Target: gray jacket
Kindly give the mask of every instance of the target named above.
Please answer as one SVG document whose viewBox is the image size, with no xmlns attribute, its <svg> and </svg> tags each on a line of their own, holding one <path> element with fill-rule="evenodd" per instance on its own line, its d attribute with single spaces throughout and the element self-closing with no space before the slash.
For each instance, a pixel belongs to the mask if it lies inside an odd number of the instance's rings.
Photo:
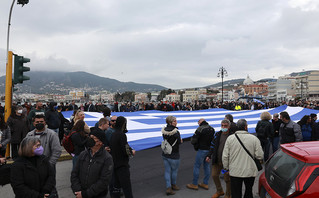
<svg viewBox="0 0 319 198">
<path fill-rule="evenodd" d="M 40 136 L 41 145 L 42 145 L 44 149 L 44 153 L 43 154 L 49 158 L 49 160 L 50 164 L 55 165 L 60 156 L 62 152 L 62 151 L 59 139 L 58 134 L 52 130 L 47 128 L 45 128 L 45 129 L 41 135 Z M 29 132 L 26 137 L 27 137 L 35 136 L 35 130 L 33 130 Z"/>
<path fill-rule="evenodd" d="M 7 149 L 6 148 L 7 144 L 10 142 L 11 138 L 11 133 L 9 125 L 6 129 L 2 130 L 0 130 L 0 134 L 1 138 L 0 139 L 1 139 L 0 144 L 2 145 L 1 150 Z"/>
</svg>

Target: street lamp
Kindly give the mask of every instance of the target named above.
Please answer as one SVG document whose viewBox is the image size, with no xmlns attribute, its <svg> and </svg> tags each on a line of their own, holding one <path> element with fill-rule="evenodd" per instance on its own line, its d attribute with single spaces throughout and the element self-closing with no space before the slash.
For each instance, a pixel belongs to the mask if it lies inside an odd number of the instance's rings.
<svg viewBox="0 0 319 198">
<path fill-rule="evenodd" d="M 224 76 L 228 76 L 226 69 L 224 67 L 220 67 L 222 68 L 219 68 L 219 72 L 217 76 L 217 77 L 221 77 L 222 79 L 222 105 L 223 103 L 223 80 Z"/>
</svg>

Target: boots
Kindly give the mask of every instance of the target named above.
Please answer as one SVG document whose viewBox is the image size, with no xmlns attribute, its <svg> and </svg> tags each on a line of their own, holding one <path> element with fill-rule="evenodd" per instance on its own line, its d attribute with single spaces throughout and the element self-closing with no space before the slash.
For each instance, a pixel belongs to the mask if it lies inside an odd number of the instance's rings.
<svg viewBox="0 0 319 198">
<path fill-rule="evenodd" d="M 219 198 L 219 197 L 224 195 L 225 193 L 222 191 L 218 191 L 211 197 L 214 198 Z"/>
<path fill-rule="evenodd" d="M 166 191 L 166 195 L 174 195 L 176 193 L 171 189 L 173 188 L 167 188 Z"/>
<path fill-rule="evenodd" d="M 198 190 L 198 185 L 191 184 L 187 184 L 186 187 L 193 190 Z"/>
<path fill-rule="evenodd" d="M 199 183 L 198 186 L 206 190 L 210 189 L 209 188 L 208 185 L 203 183 Z"/>
<path fill-rule="evenodd" d="M 177 191 L 181 189 L 177 186 L 178 185 L 173 184 L 170 186 L 172 186 L 172 190 Z"/>
</svg>

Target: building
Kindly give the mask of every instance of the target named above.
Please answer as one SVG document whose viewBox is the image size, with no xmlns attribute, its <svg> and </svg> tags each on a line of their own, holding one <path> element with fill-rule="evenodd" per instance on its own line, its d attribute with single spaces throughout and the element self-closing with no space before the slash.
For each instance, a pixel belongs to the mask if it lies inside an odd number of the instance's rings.
<svg viewBox="0 0 319 198">
<path fill-rule="evenodd" d="M 139 93 L 135 95 L 135 102 L 140 102 L 138 103 L 145 102 L 143 103 L 149 102 L 149 99 L 147 93 Z"/>
<path fill-rule="evenodd" d="M 180 95 L 175 93 L 171 93 L 167 95 L 166 94 L 165 100 L 171 102 L 180 102 Z"/>
</svg>

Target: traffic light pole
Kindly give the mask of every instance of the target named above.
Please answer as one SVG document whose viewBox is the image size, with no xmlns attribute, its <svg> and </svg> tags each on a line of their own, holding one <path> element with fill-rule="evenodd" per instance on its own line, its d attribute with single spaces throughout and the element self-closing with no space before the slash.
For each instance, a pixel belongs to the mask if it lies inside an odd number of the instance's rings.
<svg viewBox="0 0 319 198">
<path fill-rule="evenodd" d="M 7 63 L 8 65 L 9 51 L 9 39 L 10 33 L 11 19 L 12 12 L 15 1 L 16 0 L 13 0 L 10 10 L 9 15 L 8 25 L 7 38 Z"/>
<path fill-rule="evenodd" d="M 8 55 L 8 61 L 6 69 L 6 79 L 5 96 L 5 121 L 6 123 L 11 113 L 12 99 L 12 65 L 13 55 L 12 51 L 9 51 L 7 57 Z M 8 143 L 6 151 L 6 156 L 10 156 L 10 147 Z"/>
</svg>

